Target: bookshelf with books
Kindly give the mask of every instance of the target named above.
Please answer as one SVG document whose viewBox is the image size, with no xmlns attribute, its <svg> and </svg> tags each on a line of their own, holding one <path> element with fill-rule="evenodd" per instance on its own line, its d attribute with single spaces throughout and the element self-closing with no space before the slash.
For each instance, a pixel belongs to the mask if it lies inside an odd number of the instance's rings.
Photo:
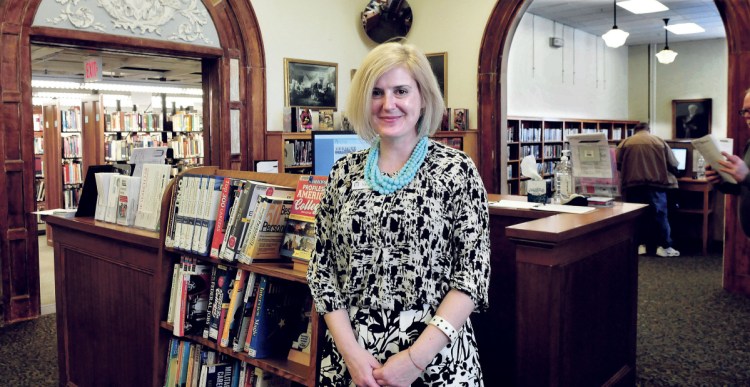
<svg viewBox="0 0 750 387">
<path fill-rule="evenodd" d="M 44 143 L 43 118 L 42 107 L 36 104 L 33 108 L 33 129 L 34 151 L 35 190 L 36 210 L 43 210 L 47 209 L 45 197 L 46 193 L 45 172 Z M 38 231 L 40 234 L 44 232 L 44 222 L 38 214 L 37 219 Z"/>
<path fill-rule="evenodd" d="M 180 188 L 181 181 L 190 175 L 221 176 L 225 178 L 261 181 L 268 184 L 289 187 L 294 191 L 300 178 L 300 174 L 271 174 L 218 169 L 214 167 L 199 167 L 180 173 L 165 193 L 162 204 L 161 236 L 164 265 L 172 268 L 172 275 L 163 278 L 165 298 L 159 325 L 164 333 L 160 346 L 166 347 L 172 333 L 177 333 L 180 338 L 199 345 L 203 348 L 214 351 L 229 359 L 235 359 L 271 374 L 307 386 L 315 386 L 316 376 L 318 333 L 323 320 L 314 312 L 310 313 L 312 305 L 306 283 L 306 273 L 302 270 L 294 270 L 292 262 L 278 255 L 277 259 L 255 260 L 248 264 L 245 259 L 228 260 L 223 258 L 212 258 L 213 253 L 204 255 L 188 252 L 184 249 L 175 247 L 170 235 L 170 218 L 178 219 L 182 203 L 179 191 L 186 188 Z M 237 318 L 249 314 L 257 305 L 248 303 L 248 298 L 261 296 L 257 289 L 254 297 L 251 283 L 259 284 L 262 280 L 271 283 L 273 287 L 293 295 L 295 300 L 305 300 L 311 324 L 310 353 L 303 362 L 288 360 L 287 355 L 291 347 L 291 342 L 282 351 L 263 358 L 251 356 L 247 345 L 238 344 L 242 333 L 246 338 L 251 334 Z M 214 294 L 210 295 L 202 313 L 206 314 L 205 327 L 199 332 L 181 334 L 192 324 L 187 324 L 179 318 L 180 303 L 174 303 L 172 293 L 174 280 L 173 276 L 186 259 L 220 273 L 226 271 L 225 277 L 235 279 L 231 281 L 212 279 Z M 167 357 L 163 356 L 157 362 L 159 378 L 163 383 L 166 372 Z M 219 219 L 217 214 L 217 229 L 224 218 Z M 183 187 L 189 187 L 189 180 L 184 180 Z M 208 334 L 209 328 L 215 330 L 213 335 Z M 219 283 L 228 284 L 225 290 Z M 159 352 L 166 356 L 167 350 Z M 222 276 L 213 273 L 211 277 Z M 241 199 L 234 202 L 239 205 Z M 222 213 L 220 204 L 218 212 Z M 239 288 L 234 284 L 242 284 Z"/>
<path fill-rule="evenodd" d="M 43 163 L 45 167 L 44 180 L 47 208 L 77 208 L 82 182 L 82 166 L 84 153 L 82 147 L 82 119 L 80 106 L 62 106 L 58 104 L 42 105 L 42 120 L 44 144 L 44 152 Z"/>
<path fill-rule="evenodd" d="M 310 132 L 266 132 L 266 153 L 268 160 L 279 160 L 279 172 L 307 174 L 311 173 L 312 153 L 311 136 Z M 477 130 L 466 131 L 438 131 L 430 138 L 434 140 L 463 151 L 469 155 L 478 166 L 478 155 Z"/>
<path fill-rule="evenodd" d="M 127 162 L 134 148 L 167 147 L 171 150 L 173 162 L 189 166 L 199 166 L 203 164 L 204 156 L 204 144 L 202 118 L 201 114 L 191 109 L 168 112 L 165 120 L 164 113 L 167 109 L 154 109 L 147 112 L 139 111 L 136 105 L 127 111 L 120 108 L 106 109 L 102 112 L 104 119 L 102 133 L 104 139 L 103 152 L 103 162 Z"/>
<path fill-rule="evenodd" d="M 593 133 L 604 132 L 611 146 L 616 146 L 621 140 L 631 135 L 634 127 L 639 121 L 617 120 L 573 119 L 526 117 L 509 117 L 507 121 L 507 150 L 506 154 L 507 166 L 506 175 L 509 194 L 524 194 L 524 182 L 527 178 L 521 177 L 520 162 L 526 155 L 535 155 L 539 174 L 546 179 L 551 178 L 556 164 L 560 159 L 563 149 L 567 149 L 566 137 L 570 134 Z"/>
</svg>

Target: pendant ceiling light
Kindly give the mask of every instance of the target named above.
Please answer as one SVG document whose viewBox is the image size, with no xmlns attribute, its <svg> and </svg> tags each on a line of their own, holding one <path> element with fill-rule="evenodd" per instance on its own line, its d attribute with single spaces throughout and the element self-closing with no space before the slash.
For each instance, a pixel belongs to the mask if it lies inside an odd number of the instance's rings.
<svg viewBox="0 0 750 387">
<path fill-rule="evenodd" d="M 613 1 L 614 21 L 613 28 L 602 36 L 604 40 L 606 45 L 610 47 L 615 48 L 622 46 L 625 42 L 629 34 L 629 33 L 619 29 L 616 23 L 616 0 Z"/>
<path fill-rule="evenodd" d="M 668 64 L 673 62 L 677 56 L 677 52 L 669 49 L 668 42 L 668 31 L 666 28 L 668 25 L 669 18 L 664 18 L 665 28 L 665 45 L 664 49 L 657 53 L 656 56 L 658 61 L 663 64 Z"/>
</svg>

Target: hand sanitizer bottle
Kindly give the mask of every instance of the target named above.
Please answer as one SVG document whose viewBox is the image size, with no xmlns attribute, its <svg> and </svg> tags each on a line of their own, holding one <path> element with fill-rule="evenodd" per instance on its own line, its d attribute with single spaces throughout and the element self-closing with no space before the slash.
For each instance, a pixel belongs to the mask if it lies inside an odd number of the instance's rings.
<svg viewBox="0 0 750 387">
<path fill-rule="evenodd" d="M 568 155 L 570 151 L 568 150 L 562 150 L 563 154 L 560 160 L 557 164 L 554 173 L 555 192 L 551 202 L 554 204 L 562 204 L 568 201 L 574 193 L 572 164 Z"/>
</svg>

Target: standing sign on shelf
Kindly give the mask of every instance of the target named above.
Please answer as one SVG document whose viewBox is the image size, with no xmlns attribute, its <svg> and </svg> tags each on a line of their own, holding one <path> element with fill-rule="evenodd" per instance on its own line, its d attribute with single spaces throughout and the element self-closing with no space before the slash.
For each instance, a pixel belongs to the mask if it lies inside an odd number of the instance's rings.
<svg viewBox="0 0 750 387">
<path fill-rule="evenodd" d="M 102 65 L 102 61 L 101 57 L 90 57 L 84 60 L 84 82 L 97 82 L 102 81 L 103 72 Z"/>
<path fill-rule="evenodd" d="M 134 148 L 129 160 L 130 164 L 135 164 L 135 167 L 132 176 L 139 177 L 141 176 L 144 163 L 145 164 L 166 164 L 167 147 L 152 147 L 150 148 Z"/>
</svg>

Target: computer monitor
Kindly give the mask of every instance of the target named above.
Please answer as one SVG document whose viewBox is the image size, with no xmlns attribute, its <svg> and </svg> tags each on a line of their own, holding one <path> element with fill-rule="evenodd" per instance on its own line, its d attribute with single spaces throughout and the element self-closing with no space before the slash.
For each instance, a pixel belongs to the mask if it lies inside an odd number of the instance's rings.
<svg viewBox="0 0 750 387">
<path fill-rule="evenodd" d="M 314 131 L 311 133 L 313 158 L 312 165 L 314 175 L 319 175 L 328 176 L 335 162 L 340 158 L 349 153 L 360 150 L 369 148 L 370 144 L 359 137 L 356 133 L 348 131 Z"/>
<path fill-rule="evenodd" d="M 678 163 L 677 169 L 680 176 L 684 175 L 687 167 L 687 154 L 688 150 L 684 148 L 671 148 L 672 151 L 679 164 Z"/>
</svg>

